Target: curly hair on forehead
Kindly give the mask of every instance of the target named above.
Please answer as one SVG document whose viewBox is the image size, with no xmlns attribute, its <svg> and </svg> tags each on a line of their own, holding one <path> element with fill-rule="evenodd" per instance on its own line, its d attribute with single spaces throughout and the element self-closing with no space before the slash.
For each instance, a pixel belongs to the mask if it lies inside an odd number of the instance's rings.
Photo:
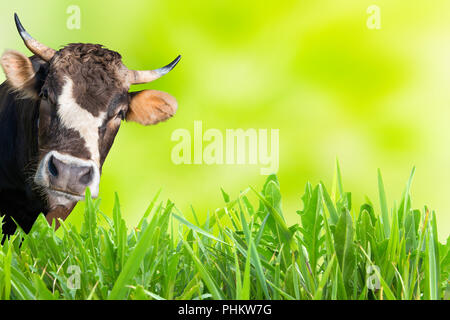
<svg viewBox="0 0 450 320">
<path fill-rule="evenodd" d="M 122 58 L 120 54 L 114 51 L 105 48 L 99 44 L 93 44 L 73 43 L 64 47 L 56 53 L 51 63 L 55 67 L 54 71 L 58 74 L 62 73 L 69 76 L 79 85 L 85 84 L 87 89 L 102 90 L 100 89 L 113 86 L 115 87 L 122 87 L 124 79 Z"/>
</svg>

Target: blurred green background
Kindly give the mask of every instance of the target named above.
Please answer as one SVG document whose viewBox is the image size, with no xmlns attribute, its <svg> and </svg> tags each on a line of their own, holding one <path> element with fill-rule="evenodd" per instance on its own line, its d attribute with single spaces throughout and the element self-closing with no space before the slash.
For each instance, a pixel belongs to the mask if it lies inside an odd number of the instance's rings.
<svg viewBox="0 0 450 320">
<path fill-rule="evenodd" d="M 129 68 L 140 69 L 156 68 L 166 64 L 178 54 L 184 55 L 181 62 L 169 75 L 148 85 L 135 86 L 132 90 L 150 88 L 167 91 L 179 101 L 179 111 L 173 119 L 151 128 L 124 122 L 104 167 L 101 183 L 102 210 L 110 214 L 115 191 L 119 194 L 128 226 L 134 226 L 159 188 L 164 189 L 160 199 L 170 198 L 188 217 L 191 204 L 201 215 L 222 205 L 220 186 L 234 196 L 249 185 L 261 187 L 265 177 L 260 175 L 260 166 L 240 165 L 174 165 L 170 158 L 172 146 L 171 133 L 178 128 L 193 130 L 193 120 L 203 120 L 203 129 L 216 128 L 221 130 L 240 128 L 280 129 L 280 166 L 278 174 L 284 198 L 283 206 L 290 223 L 297 222 L 295 211 L 300 208 L 305 181 L 316 183 L 322 180 L 331 186 L 336 156 L 340 160 L 346 190 L 353 192 L 354 205 L 367 196 L 378 204 L 376 170 L 382 170 L 390 203 L 399 199 L 412 167 L 417 167 L 413 188 L 413 206 L 421 207 L 425 204 L 437 210 L 440 238 L 447 238 L 450 229 L 450 1 L 343 1 L 300 0 L 294 1 L 144 1 L 30 0 L 0 3 L 0 48 L 27 51 L 15 29 L 12 13 L 17 12 L 28 31 L 39 40 L 56 49 L 70 42 L 100 43 L 122 54 L 124 62 Z M 81 28 L 73 30 L 66 28 L 69 5 L 78 5 L 81 11 Z M 381 29 L 369 29 L 367 8 L 374 4 L 380 7 Z M 79 204 L 68 220 L 77 224 L 81 222 L 83 204 Z"/>
</svg>

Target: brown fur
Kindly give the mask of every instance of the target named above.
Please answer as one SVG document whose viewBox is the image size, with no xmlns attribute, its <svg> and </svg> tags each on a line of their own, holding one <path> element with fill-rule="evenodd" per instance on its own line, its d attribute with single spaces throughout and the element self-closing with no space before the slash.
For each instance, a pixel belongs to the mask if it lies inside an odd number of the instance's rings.
<svg viewBox="0 0 450 320">
<path fill-rule="evenodd" d="M 31 60 L 20 53 L 12 51 L 8 51 L 2 56 L 1 63 L 11 86 L 22 94 L 38 99 L 42 96 L 42 100 L 34 100 L 39 110 L 39 126 L 37 142 L 37 154 L 33 155 L 34 163 L 32 177 L 39 161 L 49 152 L 53 150 L 82 159 L 90 159 L 91 155 L 81 134 L 76 130 L 66 127 L 58 116 L 58 101 L 67 77 L 73 81 L 73 96 L 79 106 L 97 117 L 102 113 L 103 123 L 97 128 L 93 126 L 92 130 L 98 130 L 98 146 L 100 160 L 99 169 L 101 173 L 103 163 L 113 143 L 123 117 L 128 121 L 134 121 L 144 125 L 151 125 L 166 120 L 174 115 L 177 109 L 177 102 L 171 95 L 157 90 L 146 90 L 134 93 L 128 93 L 130 84 L 127 78 L 128 70 L 123 64 L 119 53 L 109 50 L 98 44 L 78 44 L 68 45 L 57 52 L 48 63 L 43 60 L 39 62 Z M 49 223 L 53 220 L 58 218 L 65 219 L 72 210 L 77 201 L 74 201 L 64 207 L 56 205 L 55 210 L 46 212 Z M 54 208 L 47 198 L 45 205 L 49 208 Z M 42 188 L 42 197 L 45 197 L 45 190 Z"/>
<path fill-rule="evenodd" d="M 174 115 L 177 109 L 177 104 L 176 99 L 167 93 L 155 90 L 144 90 L 133 95 L 131 101 L 129 110 L 127 116 L 127 121 L 132 121 L 137 122 L 145 126 L 155 124 L 161 121 L 165 121 Z"/>
<path fill-rule="evenodd" d="M 8 50 L 1 56 L 1 65 L 5 73 L 9 83 L 13 89 L 21 94 L 23 98 L 27 98 L 36 99 L 38 94 L 33 90 L 35 86 L 35 73 L 30 59 L 21 53 L 13 50 Z"/>
<path fill-rule="evenodd" d="M 129 90 L 124 84 L 126 77 L 125 67 L 122 63 L 120 54 L 102 47 L 100 44 L 70 44 L 65 47 L 56 53 L 51 62 L 51 67 L 49 78 L 53 87 L 61 87 L 64 77 L 67 76 L 74 82 L 74 95 L 78 104 L 96 116 L 101 110 L 105 108 L 114 92 L 121 92 L 125 93 Z"/>
<path fill-rule="evenodd" d="M 76 101 L 80 106 L 88 111 L 94 116 L 98 116 L 100 112 L 108 111 L 116 96 L 121 96 L 123 101 L 128 102 L 128 88 L 124 85 L 126 70 L 121 61 L 121 55 L 116 52 L 109 50 L 98 44 L 78 44 L 68 45 L 57 52 L 50 62 L 49 72 L 44 87 L 48 91 L 50 103 L 55 104 L 65 82 L 65 78 L 69 77 L 74 83 L 73 95 Z M 42 112 L 43 127 L 40 131 L 40 148 L 45 151 L 41 153 L 41 158 L 50 150 L 56 150 L 84 159 L 89 159 L 91 155 L 77 132 L 61 126 L 58 118 L 53 116 L 50 108 L 49 112 Z M 102 164 L 107 155 L 119 127 L 110 125 L 109 122 L 115 114 L 113 113 L 99 130 L 99 150 Z"/>
<path fill-rule="evenodd" d="M 52 210 L 49 211 L 46 216 L 46 219 L 51 226 L 54 222 L 55 224 L 55 229 L 58 229 L 60 225 L 59 218 L 63 221 L 67 218 L 75 206 L 77 204 L 75 203 L 68 208 L 67 208 L 63 206 L 58 206 Z"/>
</svg>

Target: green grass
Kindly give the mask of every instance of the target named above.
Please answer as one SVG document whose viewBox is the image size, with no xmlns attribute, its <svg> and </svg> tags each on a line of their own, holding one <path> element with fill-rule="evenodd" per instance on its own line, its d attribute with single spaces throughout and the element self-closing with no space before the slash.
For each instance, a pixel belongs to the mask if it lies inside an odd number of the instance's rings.
<svg viewBox="0 0 450 320">
<path fill-rule="evenodd" d="M 337 179 L 331 193 L 321 184 L 314 187 L 308 183 L 302 198 L 304 205 L 302 210 L 297 211 L 297 223 L 290 226 L 286 223 L 281 207 L 280 187 L 276 176 L 269 176 L 261 192 L 250 187 L 233 200 L 222 190 L 225 204 L 201 221 L 193 210 L 190 221 L 169 201 L 159 203 L 156 196 L 136 228 L 126 229 L 117 196 L 111 219 L 99 210 L 99 201 L 86 197 L 85 219 L 80 231 L 70 225 L 62 223 L 63 232 L 58 236 L 41 215 L 28 235 L 19 230 L 0 247 L 0 299 L 445 299 L 449 299 L 450 237 L 444 245 L 438 242 L 436 214 L 425 207 L 419 211 L 411 207 L 410 188 L 414 169 L 401 199 L 389 209 L 381 175 L 378 174 L 380 212 L 376 212 L 369 199 L 358 208 L 352 208 L 351 194 L 345 191 L 339 167 L 337 167 Z"/>
</svg>

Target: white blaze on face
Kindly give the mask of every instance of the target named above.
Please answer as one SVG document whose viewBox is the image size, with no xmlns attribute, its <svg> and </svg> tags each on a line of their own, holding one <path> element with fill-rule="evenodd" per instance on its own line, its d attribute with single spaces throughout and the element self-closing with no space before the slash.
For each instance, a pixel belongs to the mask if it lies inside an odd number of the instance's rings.
<svg viewBox="0 0 450 320">
<path fill-rule="evenodd" d="M 72 129 L 78 132 L 85 143 L 85 145 L 91 154 L 91 160 L 95 162 L 99 168 L 100 165 L 99 140 L 98 129 L 103 123 L 106 116 L 106 112 L 101 112 L 97 117 L 93 116 L 90 112 L 80 106 L 76 101 L 73 94 L 73 82 L 70 78 L 66 77 L 62 92 L 58 99 L 58 104 L 57 113 L 63 125 L 67 128 Z"/>
</svg>

